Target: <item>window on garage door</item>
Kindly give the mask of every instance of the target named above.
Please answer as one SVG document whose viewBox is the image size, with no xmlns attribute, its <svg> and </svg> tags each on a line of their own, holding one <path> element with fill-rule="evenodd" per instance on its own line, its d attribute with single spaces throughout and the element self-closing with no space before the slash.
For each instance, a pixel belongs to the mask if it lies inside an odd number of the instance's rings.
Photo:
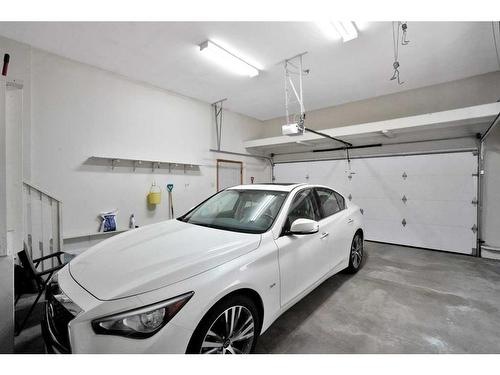
<svg viewBox="0 0 500 375">
<path fill-rule="evenodd" d="M 338 196 L 343 199 L 340 195 L 332 190 L 324 188 L 315 188 L 317 193 L 320 205 L 321 218 L 325 218 L 330 216 L 342 210 L 345 206 L 345 202 L 341 201 L 336 197 Z"/>
</svg>

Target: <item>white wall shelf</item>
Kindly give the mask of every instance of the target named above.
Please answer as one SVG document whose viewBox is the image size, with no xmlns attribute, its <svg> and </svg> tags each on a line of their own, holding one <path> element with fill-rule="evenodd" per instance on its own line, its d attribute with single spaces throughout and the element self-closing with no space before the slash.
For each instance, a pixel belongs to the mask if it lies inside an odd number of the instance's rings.
<svg viewBox="0 0 500 375">
<path fill-rule="evenodd" d="M 406 117 L 368 123 L 344 126 L 320 130 L 325 134 L 351 142 L 355 145 L 375 143 L 381 143 L 385 145 L 396 143 L 406 143 L 443 138 L 476 137 L 476 133 L 481 133 L 486 130 L 500 110 L 500 102 L 486 104 Z M 324 148 L 332 145 L 332 141 L 316 134 L 306 132 L 302 135 L 292 136 L 281 136 L 257 139 L 244 142 L 245 148 L 251 152 L 258 152 L 266 154 L 272 153 L 276 154 L 299 151 L 307 152 L 314 148 Z"/>
<path fill-rule="evenodd" d="M 88 233 L 78 234 L 74 234 L 67 236 L 64 237 L 64 241 L 81 240 L 89 240 L 94 239 L 99 237 L 103 237 L 107 236 L 114 235 L 126 232 L 133 229 L 125 228 L 127 229 L 119 229 L 114 231 L 104 232 Z"/>
<path fill-rule="evenodd" d="M 189 171 L 199 170 L 200 165 L 193 163 L 170 161 L 139 159 L 108 156 L 91 156 L 88 160 L 89 162 L 102 165 L 109 165 L 113 169 L 116 167 L 132 167 L 134 171 L 138 168 L 150 167 L 153 173 L 157 169 L 168 169 L 170 172 L 174 170 L 183 170 L 184 172 Z"/>
</svg>

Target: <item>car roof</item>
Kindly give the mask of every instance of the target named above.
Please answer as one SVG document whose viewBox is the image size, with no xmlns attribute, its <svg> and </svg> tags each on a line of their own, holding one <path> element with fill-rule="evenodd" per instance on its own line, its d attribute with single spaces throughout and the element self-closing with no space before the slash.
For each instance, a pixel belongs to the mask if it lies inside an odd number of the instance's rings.
<svg viewBox="0 0 500 375">
<path fill-rule="evenodd" d="M 249 184 L 234 186 L 227 189 L 244 190 L 261 190 L 278 191 L 282 191 L 289 192 L 299 186 L 309 186 L 305 183 L 260 183 L 256 184 Z"/>
<path fill-rule="evenodd" d="M 297 183 L 258 183 L 256 184 L 249 184 L 239 185 L 227 188 L 229 190 L 233 189 L 238 190 L 258 190 L 279 191 L 290 192 L 298 187 L 305 187 L 324 188 L 336 191 L 338 194 L 342 195 L 335 189 L 331 187 L 324 185 L 319 184 Z"/>
</svg>

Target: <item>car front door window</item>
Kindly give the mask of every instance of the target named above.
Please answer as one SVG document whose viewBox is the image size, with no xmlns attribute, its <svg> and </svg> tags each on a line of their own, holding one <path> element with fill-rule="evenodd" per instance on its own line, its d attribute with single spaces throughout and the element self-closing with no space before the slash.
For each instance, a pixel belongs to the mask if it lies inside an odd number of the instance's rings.
<svg viewBox="0 0 500 375">
<path fill-rule="evenodd" d="M 285 230 L 289 230 L 293 222 L 298 219 L 308 219 L 317 221 L 320 217 L 319 211 L 313 193 L 312 189 L 307 189 L 297 193 L 291 205 L 285 226 Z"/>
</svg>

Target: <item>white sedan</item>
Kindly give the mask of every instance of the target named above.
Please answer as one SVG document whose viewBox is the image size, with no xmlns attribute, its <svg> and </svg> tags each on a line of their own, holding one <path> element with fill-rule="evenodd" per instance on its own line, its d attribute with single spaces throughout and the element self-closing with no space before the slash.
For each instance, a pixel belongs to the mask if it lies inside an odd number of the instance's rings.
<svg viewBox="0 0 500 375">
<path fill-rule="evenodd" d="M 259 336 L 284 312 L 329 277 L 344 269 L 354 273 L 360 268 L 363 257 L 363 224 L 360 209 L 329 187 L 303 184 L 261 184 L 238 186 L 221 191 L 177 219 L 142 227 L 114 237 L 95 246 L 73 260 L 52 279 L 47 290 L 45 315 L 42 328 L 48 352 L 77 353 L 209 353 L 228 354 L 251 353 L 255 347 Z"/>
</svg>

